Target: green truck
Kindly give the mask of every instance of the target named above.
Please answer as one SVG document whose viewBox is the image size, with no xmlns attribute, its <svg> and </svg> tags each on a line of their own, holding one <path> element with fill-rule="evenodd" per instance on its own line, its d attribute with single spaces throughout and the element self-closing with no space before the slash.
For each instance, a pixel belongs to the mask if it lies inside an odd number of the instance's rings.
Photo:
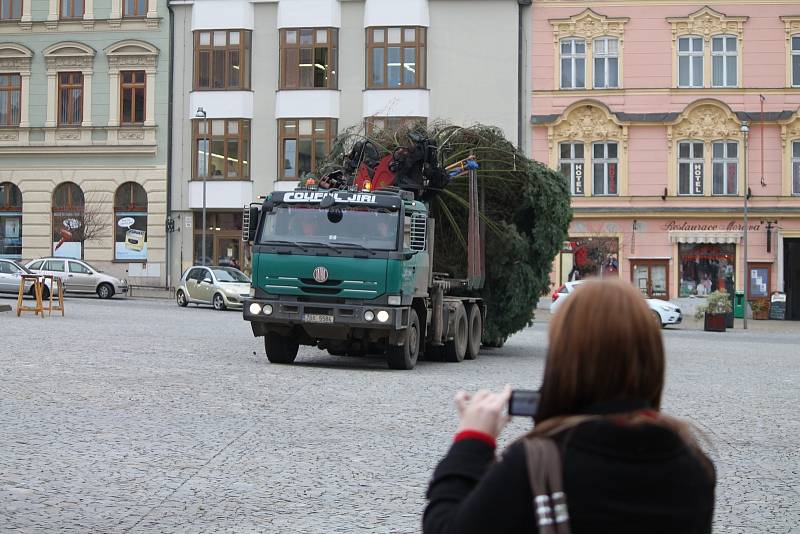
<svg viewBox="0 0 800 534">
<path fill-rule="evenodd" d="M 326 190 L 311 187 L 269 194 L 262 203 L 245 208 L 242 239 L 252 243 L 252 297 L 244 302 L 243 317 L 250 322 L 254 336 L 263 337 L 268 361 L 286 364 L 294 362 L 300 345 L 315 346 L 334 355 L 384 354 L 390 369 L 412 370 L 421 356 L 455 362 L 478 357 L 487 309 L 480 298 L 463 296 L 482 286 L 483 276 L 476 172 L 470 171 L 468 279 L 457 280 L 445 273 L 433 273 L 434 225 L 427 205 L 412 192 L 393 187 L 373 191 L 352 186 L 346 189 Z"/>
</svg>

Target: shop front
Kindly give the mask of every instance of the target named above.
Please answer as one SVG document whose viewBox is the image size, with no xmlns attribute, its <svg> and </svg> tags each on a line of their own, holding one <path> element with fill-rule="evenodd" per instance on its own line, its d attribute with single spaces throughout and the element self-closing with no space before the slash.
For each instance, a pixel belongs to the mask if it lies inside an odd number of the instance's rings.
<svg viewBox="0 0 800 534">
<path fill-rule="evenodd" d="M 214 212 L 208 211 L 206 215 L 206 243 L 205 258 L 203 254 L 203 235 L 202 212 L 194 211 L 194 263 L 199 264 L 229 266 L 241 269 L 246 273 L 250 273 L 250 250 L 246 243 L 242 242 L 242 212 Z"/>
<path fill-rule="evenodd" d="M 602 219 L 576 217 L 571 224 L 568 237 L 553 266 L 553 282 L 555 287 L 567 281 L 576 279 L 617 277 L 629 280 L 647 297 L 669 300 L 701 299 L 715 291 L 723 291 L 733 296 L 737 291 L 745 293 L 747 300 L 769 299 L 775 291 L 785 291 L 787 295 L 787 318 L 800 319 L 800 217 L 752 215 L 748 227 L 748 251 L 746 269 L 742 247 L 743 226 L 741 218 L 722 216 L 711 218 L 693 218 L 655 217 L 651 214 L 641 213 L 634 217 Z"/>
</svg>

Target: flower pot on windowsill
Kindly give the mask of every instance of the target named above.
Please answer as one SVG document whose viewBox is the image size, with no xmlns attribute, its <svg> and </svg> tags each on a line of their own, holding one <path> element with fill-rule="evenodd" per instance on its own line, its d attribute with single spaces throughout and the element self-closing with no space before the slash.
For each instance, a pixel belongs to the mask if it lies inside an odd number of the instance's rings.
<svg viewBox="0 0 800 534">
<path fill-rule="evenodd" d="M 722 332 L 726 332 L 726 314 L 710 313 L 705 312 L 704 317 L 704 331 Z"/>
</svg>

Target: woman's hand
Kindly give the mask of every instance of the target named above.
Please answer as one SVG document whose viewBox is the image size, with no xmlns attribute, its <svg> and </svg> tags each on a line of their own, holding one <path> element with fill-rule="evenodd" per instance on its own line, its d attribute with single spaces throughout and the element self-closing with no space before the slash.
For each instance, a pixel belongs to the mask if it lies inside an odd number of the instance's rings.
<svg viewBox="0 0 800 534">
<path fill-rule="evenodd" d="M 502 413 L 509 400 L 511 392 L 511 387 L 507 385 L 501 393 L 493 393 L 487 390 L 480 390 L 472 396 L 464 391 L 456 392 L 455 401 L 459 415 L 459 424 L 457 432 L 469 430 L 481 432 L 497 438 L 509 420 L 508 416 Z"/>
</svg>

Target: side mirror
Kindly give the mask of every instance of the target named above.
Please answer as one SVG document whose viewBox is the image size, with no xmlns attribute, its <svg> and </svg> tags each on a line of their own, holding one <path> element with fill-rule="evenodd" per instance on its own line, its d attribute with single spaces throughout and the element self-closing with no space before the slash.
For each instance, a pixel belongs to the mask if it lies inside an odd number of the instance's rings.
<svg viewBox="0 0 800 534">
<path fill-rule="evenodd" d="M 211 278 L 207 277 L 202 280 L 202 283 L 211 284 L 212 282 Z"/>
</svg>

